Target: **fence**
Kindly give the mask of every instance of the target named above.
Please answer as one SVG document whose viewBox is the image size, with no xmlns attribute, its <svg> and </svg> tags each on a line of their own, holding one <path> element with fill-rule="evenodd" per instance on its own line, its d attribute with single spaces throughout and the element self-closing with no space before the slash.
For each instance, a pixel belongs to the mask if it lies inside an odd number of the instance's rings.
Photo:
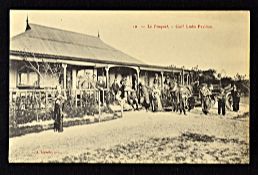
<svg viewBox="0 0 258 175">
<path fill-rule="evenodd" d="M 55 89 L 28 89 L 24 90 L 10 89 L 9 92 L 9 108 L 10 124 L 20 124 L 35 121 L 50 120 L 53 115 L 53 110 L 56 91 Z M 112 102 L 112 98 L 110 98 L 109 91 L 106 89 L 101 90 L 95 89 L 77 89 L 75 90 L 63 90 L 63 93 L 66 93 L 67 99 L 65 103 L 64 112 L 70 117 L 78 117 L 86 115 L 90 115 L 99 114 L 99 121 L 102 112 L 111 112 L 106 109 L 104 104 Z"/>
</svg>

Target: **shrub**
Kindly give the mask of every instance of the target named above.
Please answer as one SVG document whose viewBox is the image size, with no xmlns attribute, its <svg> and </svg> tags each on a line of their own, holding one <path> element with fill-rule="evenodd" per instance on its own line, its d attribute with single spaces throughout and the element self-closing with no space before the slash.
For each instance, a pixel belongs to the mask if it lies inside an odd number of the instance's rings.
<svg viewBox="0 0 258 175">
<path fill-rule="evenodd" d="M 82 117 L 86 114 L 84 109 L 80 107 L 72 107 L 74 108 L 70 108 L 70 110 L 64 110 L 64 112 L 68 118 Z"/>
<path fill-rule="evenodd" d="M 9 127 L 16 128 L 17 126 L 17 124 L 15 115 L 14 111 L 15 112 L 12 106 L 10 106 L 9 109 Z"/>
<path fill-rule="evenodd" d="M 39 120 L 53 120 L 54 103 L 53 99 L 48 99 L 48 102 L 46 106 L 45 103 L 44 98 L 40 99 L 37 99 L 31 96 L 18 96 L 15 101 L 14 99 L 10 104 L 9 109 L 9 125 L 10 127 L 14 127 L 18 124 L 23 124 L 34 121 Z M 85 115 L 91 115 L 98 114 L 99 111 L 98 106 L 98 102 L 96 98 L 95 93 L 89 92 L 85 92 L 85 90 L 82 96 L 81 103 L 77 108 L 75 105 L 75 96 L 71 95 L 72 94 L 67 94 L 67 99 L 65 103 L 64 104 L 63 112 L 65 113 L 68 118 L 81 117 Z M 103 110 L 107 111 L 109 110 L 105 109 Z"/>
<path fill-rule="evenodd" d="M 16 112 L 16 116 L 15 119 L 17 124 L 22 124 L 32 122 L 32 121 L 37 119 L 37 112 L 34 110 L 29 109 L 25 110 L 19 110 Z"/>
</svg>

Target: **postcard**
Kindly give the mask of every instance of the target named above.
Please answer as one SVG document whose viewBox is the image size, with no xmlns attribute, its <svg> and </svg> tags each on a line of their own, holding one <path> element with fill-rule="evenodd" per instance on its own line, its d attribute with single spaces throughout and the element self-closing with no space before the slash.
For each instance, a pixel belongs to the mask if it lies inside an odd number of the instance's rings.
<svg viewBox="0 0 258 175">
<path fill-rule="evenodd" d="M 10 10 L 9 90 L 9 163 L 118 163 L 207 164 L 249 164 L 250 158 L 249 152 L 250 88 L 250 11 L 101 11 L 49 10 Z"/>
</svg>

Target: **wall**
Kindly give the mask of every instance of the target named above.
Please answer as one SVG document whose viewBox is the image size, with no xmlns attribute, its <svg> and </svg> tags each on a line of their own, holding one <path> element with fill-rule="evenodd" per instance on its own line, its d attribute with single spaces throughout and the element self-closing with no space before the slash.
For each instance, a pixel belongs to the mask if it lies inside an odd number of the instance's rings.
<svg viewBox="0 0 258 175">
<path fill-rule="evenodd" d="M 20 70 L 24 64 L 20 61 L 10 61 L 9 68 L 9 88 L 17 88 L 18 82 L 17 83 L 18 74 L 18 70 Z M 57 78 L 51 76 L 51 74 L 46 74 L 42 73 L 42 78 L 40 78 L 40 86 L 41 88 L 48 87 L 53 87 L 53 88 L 57 86 L 59 82 Z"/>
<path fill-rule="evenodd" d="M 16 88 L 17 78 L 17 62 L 14 61 L 10 61 L 9 66 L 9 88 Z"/>
<path fill-rule="evenodd" d="M 47 88 L 45 87 L 52 88 L 56 88 L 57 85 L 59 85 L 59 79 L 58 81 L 57 77 L 53 77 L 49 74 L 43 75 L 43 78 L 40 79 L 40 87 L 43 88 Z"/>
</svg>

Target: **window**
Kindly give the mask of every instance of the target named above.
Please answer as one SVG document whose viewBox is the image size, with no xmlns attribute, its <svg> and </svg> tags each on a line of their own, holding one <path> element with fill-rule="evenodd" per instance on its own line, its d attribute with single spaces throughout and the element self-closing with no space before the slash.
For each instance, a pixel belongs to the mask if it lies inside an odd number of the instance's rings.
<svg viewBox="0 0 258 175">
<path fill-rule="evenodd" d="M 93 80 L 93 69 L 82 69 L 78 71 L 77 76 L 77 88 L 85 89 L 89 89 L 92 88 L 92 82 L 96 80 Z"/>
<path fill-rule="evenodd" d="M 38 74 L 35 72 L 29 72 L 29 81 L 28 85 L 33 86 L 38 86 Z"/>
<path fill-rule="evenodd" d="M 26 85 L 28 83 L 28 79 L 27 72 L 20 72 L 19 75 L 19 85 Z"/>
<path fill-rule="evenodd" d="M 37 73 L 31 70 L 25 69 L 21 69 L 23 70 L 18 71 L 18 88 L 19 86 L 22 87 L 24 86 L 29 87 L 38 87 L 39 85 L 39 77 Z"/>
</svg>

